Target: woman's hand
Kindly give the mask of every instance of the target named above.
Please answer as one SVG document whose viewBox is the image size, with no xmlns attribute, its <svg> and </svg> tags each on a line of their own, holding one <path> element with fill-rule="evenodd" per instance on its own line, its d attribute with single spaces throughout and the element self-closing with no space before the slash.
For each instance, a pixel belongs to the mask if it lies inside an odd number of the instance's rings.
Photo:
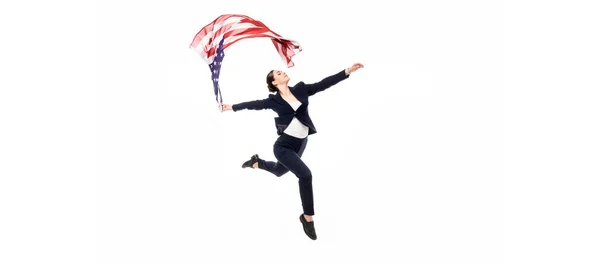
<svg viewBox="0 0 600 264">
<path fill-rule="evenodd" d="M 223 112 L 227 111 L 232 110 L 232 109 L 231 105 L 227 104 L 220 104 L 221 112 Z"/>
<path fill-rule="evenodd" d="M 348 75 L 353 72 L 359 69 L 365 67 L 360 63 L 356 63 L 354 64 L 350 67 L 346 69 L 346 74 Z"/>
</svg>

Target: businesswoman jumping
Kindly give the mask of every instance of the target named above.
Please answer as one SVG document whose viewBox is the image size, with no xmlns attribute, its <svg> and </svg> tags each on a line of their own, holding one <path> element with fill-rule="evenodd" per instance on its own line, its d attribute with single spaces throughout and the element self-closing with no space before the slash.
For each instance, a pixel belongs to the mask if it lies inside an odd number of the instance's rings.
<svg viewBox="0 0 600 264">
<path fill-rule="evenodd" d="M 273 151 L 277 161 L 267 161 L 262 159 L 256 154 L 242 164 L 242 168 L 257 168 L 265 170 L 279 177 L 290 171 L 298 177 L 303 213 L 299 217 L 306 235 L 313 240 L 317 239 L 313 218 L 314 214 L 312 180 L 312 174 L 310 170 L 301 158 L 307 143 L 308 136 L 316 133 L 316 129 L 308 113 L 309 97 L 330 87 L 349 77 L 351 73 L 363 67 L 362 63 L 356 63 L 351 66 L 318 82 L 309 84 L 301 82 L 292 87 L 288 86 L 289 77 L 285 72 L 278 70 L 273 70 L 269 72 L 266 79 L 268 90 L 275 94 L 269 94 L 268 98 L 244 102 L 232 105 L 222 104 L 222 111 L 237 111 L 245 109 L 256 110 L 271 109 L 279 115 L 275 119 L 276 130 L 279 136 L 273 146 Z"/>
</svg>

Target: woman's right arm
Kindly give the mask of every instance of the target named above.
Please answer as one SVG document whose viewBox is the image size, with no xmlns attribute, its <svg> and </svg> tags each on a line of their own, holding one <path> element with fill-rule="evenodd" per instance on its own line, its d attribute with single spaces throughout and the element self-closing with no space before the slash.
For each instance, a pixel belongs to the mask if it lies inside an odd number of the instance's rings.
<svg viewBox="0 0 600 264">
<path fill-rule="evenodd" d="M 237 111 L 245 109 L 254 110 L 260 110 L 267 109 L 269 108 L 267 104 L 268 98 L 266 99 L 256 100 L 244 102 L 236 104 L 230 105 L 226 104 L 222 104 L 223 108 L 222 112 L 223 111 L 229 111 L 227 110 Z"/>
</svg>

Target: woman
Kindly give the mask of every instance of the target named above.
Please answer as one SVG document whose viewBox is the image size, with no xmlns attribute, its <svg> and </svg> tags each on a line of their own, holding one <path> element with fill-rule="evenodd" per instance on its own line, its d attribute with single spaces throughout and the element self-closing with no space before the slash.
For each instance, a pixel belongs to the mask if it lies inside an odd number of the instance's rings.
<svg viewBox="0 0 600 264">
<path fill-rule="evenodd" d="M 266 80 L 269 91 L 274 93 L 264 99 L 245 102 L 231 105 L 221 104 L 222 112 L 231 110 L 235 112 L 243 109 L 256 110 L 271 109 L 279 115 L 274 120 L 279 137 L 274 144 L 273 149 L 277 162 L 261 160 L 257 154 L 253 155 L 250 159 L 242 164 L 242 168 L 257 168 L 265 170 L 279 177 L 290 171 L 298 177 L 303 213 L 299 217 L 306 235 L 315 241 L 317 237 L 313 219 L 314 211 L 313 204 L 312 173 L 301 158 L 307 143 L 307 139 L 309 135 L 316 133 L 316 129 L 308 113 L 309 96 L 325 90 L 343 80 L 347 79 L 351 73 L 363 67 L 362 63 L 355 63 L 350 67 L 333 75 L 327 77 L 316 83 L 308 84 L 301 82 L 292 87 L 288 87 L 289 78 L 285 72 L 278 70 L 273 70 L 268 73 Z"/>
</svg>

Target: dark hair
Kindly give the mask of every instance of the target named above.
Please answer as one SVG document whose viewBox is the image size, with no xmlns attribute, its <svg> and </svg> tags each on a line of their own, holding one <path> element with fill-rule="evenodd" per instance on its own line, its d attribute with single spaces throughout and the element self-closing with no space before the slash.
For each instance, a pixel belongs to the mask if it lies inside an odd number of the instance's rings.
<svg viewBox="0 0 600 264">
<path fill-rule="evenodd" d="M 274 81 L 274 73 L 273 75 L 274 70 L 271 70 L 268 74 L 266 78 L 266 81 L 268 85 L 268 90 L 271 92 L 277 92 L 279 91 L 277 87 L 271 83 Z"/>
</svg>

